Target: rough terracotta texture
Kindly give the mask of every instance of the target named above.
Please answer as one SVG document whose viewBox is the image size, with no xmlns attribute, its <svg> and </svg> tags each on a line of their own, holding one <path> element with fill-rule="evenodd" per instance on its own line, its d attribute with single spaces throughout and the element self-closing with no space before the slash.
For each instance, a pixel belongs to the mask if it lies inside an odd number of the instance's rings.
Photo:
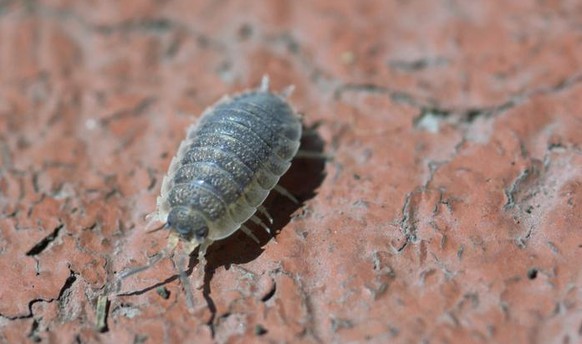
<svg viewBox="0 0 582 344">
<path fill-rule="evenodd" d="M 580 1 L 545 1 L 379 1 L 116 1 L 0 1 L 0 342 L 148 342 L 317 342 L 536 342 L 574 343 L 582 341 L 582 9 Z M 121 269 L 142 265 L 165 245 L 166 232 L 144 233 L 144 215 L 153 210 L 161 179 L 188 125 L 208 106 L 224 94 L 256 86 L 264 72 L 270 74 L 275 90 L 294 83 L 292 102 L 316 131 L 304 140 L 314 149 L 333 154 L 332 162 L 298 160 L 283 184 L 303 201 L 299 207 L 278 194 L 267 202 L 278 233 L 273 239 L 256 228 L 261 245 L 240 234 L 211 246 L 204 288 L 194 291 L 196 307 L 190 314 L 170 260 L 124 281 L 121 295 L 110 295 L 106 332 L 95 330 L 97 298 Z"/>
</svg>

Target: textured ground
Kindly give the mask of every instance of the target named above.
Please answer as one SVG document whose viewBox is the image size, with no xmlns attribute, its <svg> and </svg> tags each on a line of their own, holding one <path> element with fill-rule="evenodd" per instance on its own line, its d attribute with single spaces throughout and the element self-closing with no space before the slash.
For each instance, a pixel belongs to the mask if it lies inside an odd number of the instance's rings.
<svg viewBox="0 0 582 344">
<path fill-rule="evenodd" d="M 574 343 L 582 341 L 582 8 L 580 1 L 471 1 L 451 0 L 429 1 L 116 1 L 4 1 L 0 5 L 0 342 L 203 342 L 417 342 L 537 342 Z M 95 330 L 97 298 L 121 269 L 142 265 L 165 245 L 166 232 L 144 233 L 144 215 L 153 210 L 162 177 L 188 125 L 208 106 L 224 94 L 256 86 L 264 73 L 269 73 L 275 90 L 294 83 L 293 103 L 316 132 L 305 139 L 307 146 L 333 154 L 333 162 L 297 161 L 283 184 L 304 202 L 298 206 L 278 195 L 268 202 L 278 233 L 274 239 L 257 230 L 261 245 L 240 234 L 211 247 L 204 288 L 194 291 L 195 311 L 190 315 L 170 261 L 125 280 L 122 296 L 110 296 L 106 331 Z"/>
</svg>

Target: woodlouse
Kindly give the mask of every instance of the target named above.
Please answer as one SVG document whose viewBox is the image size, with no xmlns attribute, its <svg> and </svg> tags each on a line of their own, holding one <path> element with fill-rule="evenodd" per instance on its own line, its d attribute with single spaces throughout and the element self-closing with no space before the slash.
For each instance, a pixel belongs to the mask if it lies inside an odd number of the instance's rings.
<svg viewBox="0 0 582 344">
<path fill-rule="evenodd" d="M 170 255 L 180 240 L 184 245 L 184 255 L 178 263 L 181 267 L 187 257 L 198 247 L 199 271 L 203 274 L 206 249 L 215 241 L 225 238 L 240 229 L 257 241 L 256 237 L 243 225 L 249 219 L 269 229 L 255 214 L 259 210 L 272 221 L 262 204 L 270 192 L 274 189 L 293 199 L 292 195 L 277 185 L 280 178 L 288 169 L 299 148 L 302 131 L 301 119 L 286 100 L 292 88 L 277 94 L 269 90 L 268 77 L 264 76 L 260 88 L 241 93 L 231 97 L 225 97 L 204 111 L 199 121 L 190 127 L 186 138 L 180 145 L 177 153 L 170 164 L 169 171 L 163 180 L 156 211 L 147 216 L 150 223 L 161 222 L 170 232 L 168 247 L 146 266 L 129 270 L 118 276 L 118 281 L 150 267 L 161 259 Z M 190 307 L 192 303 L 188 282 L 180 267 L 182 281 Z"/>
</svg>

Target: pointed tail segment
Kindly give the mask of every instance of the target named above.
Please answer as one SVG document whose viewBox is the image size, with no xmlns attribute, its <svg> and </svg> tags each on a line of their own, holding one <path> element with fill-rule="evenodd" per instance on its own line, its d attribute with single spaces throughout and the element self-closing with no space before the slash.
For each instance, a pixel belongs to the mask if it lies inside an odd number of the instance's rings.
<svg viewBox="0 0 582 344">
<path fill-rule="evenodd" d="M 269 92 L 269 78 L 267 74 L 264 74 L 262 78 L 260 88 L 259 86 L 259 91 L 264 92 Z"/>
<path fill-rule="evenodd" d="M 259 92 L 269 92 L 270 84 L 270 80 L 269 76 L 266 74 L 262 76 L 261 84 L 259 87 Z M 289 85 L 282 91 L 278 93 L 278 95 L 285 99 L 290 97 L 293 93 L 295 89 L 295 85 Z"/>
<path fill-rule="evenodd" d="M 295 86 L 293 85 L 288 85 L 284 90 L 280 92 L 280 96 L 286 99 L 287 98 L 289 98 L 293 93 L 295 89 Z"/>
</svg>

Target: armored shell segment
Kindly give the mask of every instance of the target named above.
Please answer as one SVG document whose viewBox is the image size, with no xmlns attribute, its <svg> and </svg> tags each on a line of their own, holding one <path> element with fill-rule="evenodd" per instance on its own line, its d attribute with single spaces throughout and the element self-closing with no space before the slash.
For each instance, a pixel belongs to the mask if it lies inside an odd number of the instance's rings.
<svg viewBox="0 0 582 344">
<path fill-rule="evenodd" d="M 172 162 L 168 174 L 162 184 L 162 192 L 158 200 L 158 209 L 154 216 L 185 239 L 206 246 L 212 242 L 229 236 L 253 215 L 290 166 L 293 158 L 297 152 L 302 132 L 300 119 L 282 95 L 270 92 L 265 79 L 260 89 L 240 94 L 232 98 L 223 99 L 204 113 L 197 125 L 190 128 L 186 139 L 180 146 L 178 153 Z"/>
</svg>

